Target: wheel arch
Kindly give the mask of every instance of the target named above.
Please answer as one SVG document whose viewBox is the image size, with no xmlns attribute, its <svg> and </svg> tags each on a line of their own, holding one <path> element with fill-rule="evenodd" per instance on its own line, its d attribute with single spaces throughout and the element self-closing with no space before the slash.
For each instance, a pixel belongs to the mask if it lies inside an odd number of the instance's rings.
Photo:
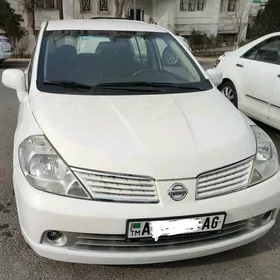
<svg viewBox="0 0 280 280">
<path fill-rule="evenodd" d="M 224 83 L 229 81 L 230 82 L 231 82 L 235 85 L 234 81 L 226 77 L 227 78 L 223 78 L 222 82 L 218 87 L 219 90 L 220 88 Z"/>
<path fill-rule="evenodd" d="M 217 87 L 220 92 L 222 90 L 222 86 L 227 82 L 233 83 L 231 84 L 233 85 L 235 92 L 235 101 L 233 103 L 236 108 L 238 108 L 239 102 L 239 97 L 237 91 L 236 86 L 233 80 L 228 78 L 223 78 L 222 83 Z"/>
</svg>

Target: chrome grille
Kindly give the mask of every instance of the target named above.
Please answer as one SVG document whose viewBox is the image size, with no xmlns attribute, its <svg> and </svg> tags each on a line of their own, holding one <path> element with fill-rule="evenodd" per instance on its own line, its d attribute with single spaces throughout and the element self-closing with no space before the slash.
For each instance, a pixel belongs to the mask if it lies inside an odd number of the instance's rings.
<svg viewBox="0 0 280 280">
<path fill-rule="evenodd" d="M 217 242 L 227 240 L 253 231 L 261 226 L 261 216 L 257 216 L 249 219 L 236 222 L 224 225 L 223 229 L 217 232 L 205 232 L 194 234 L 196 233 L 172 236 L 161 236 L 158 241 L 155 241 L 151 238 L 127 240 L 125 235 L 107 235 L 97 234 L 75 233 L 64 232 L 67 238 L 67 242 L 63 247 L 74 250 L 82 250 L 109 251 L 125 252 L 138 250 L 139 251 L 148 251 L 165 250 L 177 248 L 182 248 L 204 245 L 213 241 Z M 46 244 L 49 244 L 46 238 L 46 234 L 41 241 Z"/>
<path fill-rule="evenodd" d="M 127 241 L 124 235 L 115 236 L 111 235 L 103 235 L 81 234 L 77 236 L 76 242 L 73 249 L 80 249 L 84 250 L 88 249 L 93 250 L 99 250 L 103 248 L 106 250 L 106 247 L 114 247 L 120 250 L 124 250 L 126 251 L 130 249 L 141 248 L 149 247 L 150 248 L 179 245 L 187 245 L 191 243 L 195 243 L 206 242 L 211 239 L 226 238 L 229 236 L 240 233 L 245 232 L 250 229 L 251 224 L 247 221 L 244 221 L 232 224 L 227 226 L 225 225 L 223 230 L 218 233 L 216 232 L 210 232 L 194 234 L 190 234 L 174 236 L 170 236 L 160 237 L 158 241 L 154 241 L 154 239 L 150 238 L 134 240 L 130 242 Z"/>
<path fill-rule="evenodd" d="M 147 177 L 143 177 L 131 175 L 114 174 L 108 173 L 88 171 L 73 168 L 73 170 L 77 176 L 88 190 L 92 196 L 94 200 L 108 201 L 112 201 L 132 203 L 155 203 L 159 202 L 156 190 L 155 184 L 155 180 L 151 178 Z"/>
<path fill-rule="evenodd" d="M 248 185 L 250 177 L 253 164 L 253 157 L 245 160 L 227 167 L 223 168 L 210 172 L 199 175 L 197 179 L 196 199 L 204 199 L 208 198 L 222 195 L 234 192 L 246 188 Z"/>
</svg>

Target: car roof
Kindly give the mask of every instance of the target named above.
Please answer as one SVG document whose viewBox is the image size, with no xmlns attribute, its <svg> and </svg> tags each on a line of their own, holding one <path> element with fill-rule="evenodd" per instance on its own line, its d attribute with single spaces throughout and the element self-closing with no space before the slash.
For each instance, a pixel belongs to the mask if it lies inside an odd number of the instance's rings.
<svg viewBox="0 0 280 280">
<path fill-rule="evenodd" d="M 119 31 L 134 31 L 153 32 L 157 32 L 166 33 L 167 31 L 163 28 L 159 26 L 141 21 L 128 20 L 124 19 L 117 19 L 111 18 L 113 19 L 82 19 L 60 20 L 53 20 L 48 22 L 47 31 L 58 30 L 108 30 Z"/>
</svg>

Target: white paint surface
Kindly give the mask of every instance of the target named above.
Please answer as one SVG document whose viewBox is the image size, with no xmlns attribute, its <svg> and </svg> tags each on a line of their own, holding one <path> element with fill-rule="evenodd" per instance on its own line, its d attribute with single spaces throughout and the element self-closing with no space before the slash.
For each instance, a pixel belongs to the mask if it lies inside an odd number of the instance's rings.
<svg viewBox="0 0 280 280">
<path fill-rule="evenodd" d="M 151 222 L 151 229 L 152 237 L 157 241 L 160 236 L 166 235 L 168 236 L 180 234 L 194 232 L 199 230 L 201 225 L 201 219 L 199 218 L 194 218 L 192 219 L 186 219 L 174 221 L 159 221 Z"/>
<path fill-rule="evenodd" d="M 149 248 L 140 250 L 78 250 L 42 244 L 42 234 L 49 229 L 61 231 L 115 235 L 124 235 L 127 220 L 178 217 L 186 214 L 193 215 L 202 215 L 223 212 L 227 213 L 226 224 L 244 220 L 254 217 L 273 209 L 279 209 L 280 194 L 279 189 L 280 173 L 261 183 L 246 190 L 202 201 L 196 201 L 196 176 L 202 172 L 225 166 L 241 160 L 255 153 L 255 139 L 250 127 L 246 124 L 243 117 L 221 94 L 216 88 L 206 92 L 129 96 L 89 96 L 50 94 L 37 91 L 36 82 L 40 46 L 45 25 L 43 23 L 33 58 L 33 64 L 29 94 L 20 102 L 18 120 L 14 140 L 13 181 L 21 230 L 28 243 L 39 255 L 52 259 L 75 262 L 102 264 L 139 264 L 165 262 L 204 256 L 235 248 L 255 240 L 265 234 L 274 225 L 274 220 L 252 231 L 218 241 L 214 239 L 198 245 L 186 246 Z M 170 180 L 157 180 L 156 185 L 160 203 L 139 204 L 135 203 L 109 203 L 70 198 L 46 193 L 31 186 L 24 176 L 18 161 L 18 147 L 26 137 L 37 134 L 45 134 L 62 157 L 69 165 L 87 169 L 110 171 L 117 173 L 150 175 L 156 178 L 166 178 Z M 173 201 L 168 194 L 169 187 L 178 180 L 189 188 L 188 196 L 181 202 Z M 169 234 L 180 229 L 188 230 L 192 226 L 197 227 L 197 220 L 184 225 L 180 222 L 169 227 Z M 194 61 L 199 69 L 198 62 Z"/>
</svg>

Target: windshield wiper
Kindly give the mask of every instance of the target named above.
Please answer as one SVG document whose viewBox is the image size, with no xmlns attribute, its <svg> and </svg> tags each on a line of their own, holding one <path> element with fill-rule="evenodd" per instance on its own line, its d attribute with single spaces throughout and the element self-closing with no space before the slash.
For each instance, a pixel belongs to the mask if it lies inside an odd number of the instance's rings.
<svg viewBox="0 0 280 280">
<path fill-rule="evenodd" d="M 151 83 L 145 82 L 115 82 L 111 83 L 99 83 L 93 86 L 92 88 L 110 90 L 119 90 L 145 92 L 163 92 L 157 88 L 155 91 L 154 87 L 155 88 Z M 153 89 L 150 88 L 152 87 Z"/>
<path fill-rule="evenodd" d="M 179 84 L 173 83 L 162 83 L 154 82 L 156 83 L 151 83 L 153 86 L 164 87 L 176 88 L 180 89 L 193 90 L 200 91 L 204 91 L 205 89 L 201 87 L 192 85 L 187 83 L 177 83 Z"/>
<path fill-rule="evenodd" d="M 79 90 L 80 89 L 86 89 L 90 90 L 91 88 L 91 86 L 86 84 L 79 83 L 71 81 L 66 81 L 62 80 L 64 81 L 43 81 L 43 84 L 46 85 L 53 85 L 62 87 L 67 88 L 71 88 Z"/>
<path fill-rule="evenodd" d="M 103 88 L 104 87 L 136 87 L 151 86 L 152 84 L 148 82 L 140 82 L 136 81 L 138 82 L 120 82 L 104 83 L 99 83 L 95 85 L 95 87 L 99 87 Z"/>
<path fill-rule="evenodd" d="M 100 88 L 109 88 L 128 87 L 148 87 L 165 88 L 163 87 L 172 88 L 182 89 L 191 90 L 201 91 L 206 90 L 201 87 L 195 86 L 183 83 L 179 84 L 173 83 L 150 82 L 145 82 L 139 81 L 141 82 L 127 82 L 107 83 L 100 83 L 95 85 L 95 87 Z"/>
</svg>

